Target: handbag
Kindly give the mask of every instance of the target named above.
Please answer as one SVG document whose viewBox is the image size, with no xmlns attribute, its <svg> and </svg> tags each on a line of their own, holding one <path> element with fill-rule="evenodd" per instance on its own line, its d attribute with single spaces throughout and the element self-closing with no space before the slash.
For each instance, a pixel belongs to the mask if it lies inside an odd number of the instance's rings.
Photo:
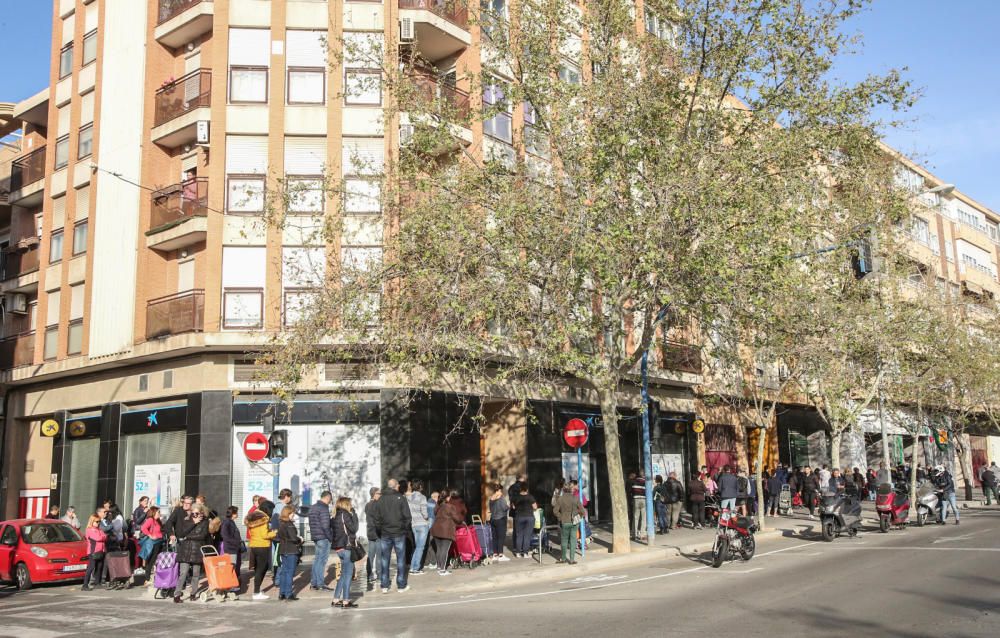
<svg viewBox="0 0 1000 638">
<path fill-rule="evenodd" d="M 351 538 L 346 526 L 346 521 L 342 520 L 344 530 L 350 544 L 348 546 L 350 551 L 351 561 L 355 563 L 366 558 L 366 551 L 358 542 L 356 536 L 352 543 Z"/>
<path fill-rule="evenodd" d="M 105 552 L 102 551 L 100 552 L 93 551 L 96 546 L 96 542 L 92 539 L 90 539 L 90 543 L 91 551 L 90 555 L 91 559 L 96 560 L 102 560 L 105 556 Z"/>
</svg>

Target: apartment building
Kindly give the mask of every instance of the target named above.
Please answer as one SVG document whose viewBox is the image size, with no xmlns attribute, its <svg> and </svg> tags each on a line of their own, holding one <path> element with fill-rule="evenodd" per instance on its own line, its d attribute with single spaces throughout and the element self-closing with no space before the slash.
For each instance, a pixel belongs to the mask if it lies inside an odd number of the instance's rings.
<svg viewBox="0 0 1000 638">
<path fill-rule="evenodd" d="M 610 508 L 599 406 L 589 393 L 569 380 L 557 399 L 531 405 L 543 426 L 527 428 L 527 416 L 505 402 L 441 392 L 419 397 L 369 365 L 319 364 L 307 371 L 302 394 L 290 412 L 253 384 L 251 353 L 296 317 L 295 307 L 316 283 L 294 264 L 324 264 L 329 257 L 355 263 L 380 257 L 382 237 L 378 186 L 354 160 L 360 153 L 376 166 L 397 149 L 401 122 L 383 123 L 382 92 L 376 88 L 347 92 L 380 71 L 355 56 L 330 54 L 345 42 L 414 47 L 444 73 L 424 78 L 426 89 L 466 109 L 480 102 L 462 84 L 462 71 L 481 65 L 480 28 L 463 7 L 426 0 L 54 0 L 50 88 L 14 107 L 13 116 L 23 128 L 22 150 L 13 163 L 3 282 L 5 319 L 0 366 L 8 419 L 2 455 L 4 517 L 52 502 L 85 510 L 104 497 L 128 507 L 142 494 L 166 505 L 182 492 L 203 492 L 214 505 L 250 506 L 250 496 L 292 486 L 305 503 L 326 486 L 365 503 L 369 488 L 390 476 L 419 476 L 436 489 L 449 485 L 464 491 L 475 508 L 485 481 L 506 480 L 529 469 L 540 485 L 562 474 L 562 425 L 572 416 L 587 418 L 595 425 L 587 457 L 596 488 L 594 511 L 604 516 Z M 664 342 L 652 391 L 661 417 L 653 424 L 656 452 L 670 463 L 694 467 L 704 456 L 700 436 L 692 432 L 693 388 L 701 379 L 700 355 L 688 345 Z M 512 132 L 526 122 L 523 109 L 517 108 L 458 134 L 476 152 L 513 153 Z M 288 431 L 288 459 L 273 467 L 248 464 L 241 450 L 242 437 L 273 422 Z M 262 222 L 268 185 L 284 179 L 302 194 L 288 212 L 296 220 L 281 230 Z M 344 214 L 343 236 L 331 245 L 316 245 L 310 230 L 333 214 Z M 624 423 L 626 466 L 639 467 L 638 419 Z M 317 187 L 324 174 L 343 175 L 348 195 L 341 206 Z M 634 416 L 639 397 L 632 391 L 621 399 Z M 487 421 L 481 428 L 470 419 L 481 405 Z M 661 26 L 647 19 L 647 30 L 660 38 Z M 503 16 L 505 0 L 493 0 L 491 8 Z M 464 413 L 463 426 L 442 440 Z"/>
</svg>

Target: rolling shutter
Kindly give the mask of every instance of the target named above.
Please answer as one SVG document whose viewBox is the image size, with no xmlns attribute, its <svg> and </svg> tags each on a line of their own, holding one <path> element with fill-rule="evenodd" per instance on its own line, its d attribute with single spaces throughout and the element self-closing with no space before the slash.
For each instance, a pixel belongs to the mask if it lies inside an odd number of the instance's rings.
<svg viewBox="0 0 1000 638">
<path fill-rule="evenodd" d="M 229 34 L 229 66 L 250 66 L 269 67 L 271 46 L 269 29 L 231 28 Z"/>
<path fill-rule="evenodd" d="M 376 175 L 382 173 L 384 160 L 384 138 L 343 138 L 343 175 Z"/>
<path fill-rule="evenodd" d="M 325 137 L 285 137 L 285 172 L 289 175 L 323 175 L 327 152 L 327 141 Z"/>
<path fill-rule="evenodd" d="M 326 67 L 327 45 L 325 41 L 327 37 L 327 31 L 288 30 L 286 34 L 286 62 L 288 67 Z"/>
<path fill-rule="evenodd" d="M 268 163 L 268 138 L 264 136 L 226 136 L 226 174 L 266 174 Z"/>
</svg>

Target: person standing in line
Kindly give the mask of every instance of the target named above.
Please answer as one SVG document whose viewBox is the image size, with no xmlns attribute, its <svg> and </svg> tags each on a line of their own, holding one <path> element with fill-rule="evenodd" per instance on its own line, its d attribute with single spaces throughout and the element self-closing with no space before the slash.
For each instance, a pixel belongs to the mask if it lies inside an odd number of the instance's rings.
<svg viewBox="0 0 1000 638">
<path fill-rule="evenodd" d="M 367 577 L 367 590 L 372 591 L 376 582 L 381 580 L 381 557 L 379 536 L 374 522 L 377 503 L 381 496 L 381 490 L 377 487 L 370 487 L 370 501 L 365 505 L 366 527 L 366 534 L 368 542 L 368 549 L 366 569 Z"/>
<path fill-rule="evenodd" d="M 664 485 L 666 497 L 667 513 L 667 529 L 677 529 L 680 527 L 679 523 L 681 510 L 685 499 L 685 492 L 683 484 L 677 478 L 676 471 L 671 471 L 665 484 Z"/>
<path fill-rule="evenodd" d="M 781 490 L 783 486 L 779 475 L 777 472 L 768 479 L 767 486 L 768 499 L 767 504 L 766 511 L 768 511 L 770 516 L 775 516 L 779 509 L 779 502 Z"/>
<path fill-rule="evenodd" d="M 61 516 L 60 509 L 58 505 L 50 505 L 48 515 L 45 517 L 52 520 L 60 520 Z"/>
<path fill-rule="evenodd" d="M 403 495 L 398 492 L 398 480 L 390 478 L 374 511 L 375 525 L 380 539 L 381 557 L 381 589 L 383 594 L 390 593 L 390 560 L 394 550 L 396 554 L 396 579 L 397 591 L 401 593 L 409 590 L 408 581 L 408 567 L 406 563 L 406 538 L 411 525 L 411 518 L 409 504 Z"/>
<path fill-rule="evenodd" d="M 77 530 L 81 530 L 81 525 L 74 506 L 69 506 L 66 511 L 65 515 L 60 519 L 64 522 L 68 524 L 72 527 Z"/>
<path fill-rule="evenodd" d="M 197 600 L 203 562 L 201 548 L 209 539 L 209 523 L 207 519 L 207 508 L 197 504 L 192 507 L 190 518 L 181 520 L 176 529 L 176 533 L 180 541 L 177 553 L 177 561 L 179 565 L 178 586 L 173 599 L 175 603 L 183 603 L 183 585 L 190 574 L 191 580 L 189 600 L 193 601 Z"/>
<path fill-rule="evenodd" d="M 986 505 L 988 506 L 992 505 L 991 496 L 993 501 L 997 501 L 1000 505 L 1000 500 L 997 493 L 998 468 L 995 462 L 991 462 L 990 466 L 986 467 L 982 474 L 982 482 Z"/>
<path fill-rule="evenodd" d="M 341 608 L 358 608 L 358 604 L 351 600 L 351 586 L 355 565 L 352 559 L 352 548 L 357 542 L 356 536 L 359 526 L 358 518 L 353 509 L 351 498 L 341 497 L 336 501 L 336 512 L 331 524 L 331 540 L 335 553 L 339 557 L 342 568 L 335 588 L 331 606 Z"/>
<path fill-rule="evenodd" d="M 190 512 L 194 503 L 194 497 L 189 495 L 184 495 L 181 499 L 180 507 L 174 507 L 171 511 L 169 516 L 163 527 L 164 536 L 169 539 L 169 544 L 174 545 L 177 541 L 176 527 L 183 519 L 190 519 Z"/>
<path fill-rule="evenodd" d="M 278 572 L 279 600 L 290 601 L 296 601 L 300 599 L 294 595 L 293 585 L 295 569 L 297 565 L 302 540 L 299 536 L 294 522 L 295 510 L 293 506 L 287 504 L 282 510 L 279 516 L 279 527 L 275 538 L 278 543 L 278 552 L 281 557 L 281 561 Z"/>
<path fill-rule="evenodd" d="M 253 560 L 253 591 L 252 600 L 257 601 L 267 600 L 268 596 L 261 592 L 261 587 L 264 577 L 271 565 L 271 543 L 278 532 L 269 529 L 269 522 L 273 505 L 265 499 L 261 499 L 259 509 L 249 515 L 243 520 L 249 534 L 248 547 Z"/>
<path fill-rule="evenodd" d="M 450 546 L 454 543 L 456 526 L 464 522 L 464 518 L 450 501 L 450 497 L 444 493 L 436 509 L 435 521 L 431 528 L 430 533 L 434 540 L 436 557 L 435 562 L 440 576 L 447 576 L 451 574 L 448 568 Z"/>
<path fill-rule="evenodd" d="M 293 499 L 293 493 L 289 488 L 280 489 L 278 500 L 271 515 L 269 526 L 271 530 L 276 532 L 280 526 L 280 516 L 285 506 L 291 506 Z M 277 584 L 278 574 L 278 568 L 280 567 L 281 557 L 280 551 L 278 551 L 278 543 L 276 539 L 272 543 L 272 578 Z"/>
<path fill-rule="evenodd" d="M 690 501 L 693 524 L 695 529 L 703 529 L 705 522 L 705 498 L 707 489 L 703 478 L 693 477 L 688 481 L 688 496 Z M 707 474 L 703 474 L 702 477 L 707 477 Z"/>
<path fill-rule="evenodd" d="M 423 574 L 422 566 L 422 560 L 430 529 L 430 521 L 427 498 L 422 494 L 423 486 L 422 481 L 414 480 L 409 483 L 406 495 L 411 517 L 411 526 L 414 538 L 414 550 L 410 562 L 409 573 L 417 575 Z"/>
<path fill-rule="evenodd" d="M 488 507 L 488 515 L 492 534 L 494 551 L 493 560 L 504 562 L 510 560 L 504 554 L 504 547 L 507 533 L 509 508 L 502 485 L 496 482 L 493 486 L 493 492 L 490 497 Z"/>
<path fill-rule="evenodd" d="M 154 569 L 156 559 L 162 548 L 163 542 L 163 535 L 160 517 L 160 509 L 153 505 L 145 514 L 145 518 L 139 530 L 140 547 L 139 556 L 142 561 L 142 574 L 152 574 Z M 147 583 L 152 581 L 148 578 Z"/>
<path fill-rule="evenodd" d="M 330 504 L 332 503 L 332 494 L 328 489 L 321 493 L 319 500 L 309 508 L 308 519 L 310 536 L 315 546 L 315 553 L 311 570 L 311 577 L 310 588 L 315 591 L 323 590 L 330 591 L 329 587 L 325 584 L 326 572 L 332 541 Z"/>
<path fill-rule="evenodd" d="M 89 557 L 82 590 L 89 592 L 92 588 L 92 579 L 96 578 L 97 583 L 93 583 L 93 587 L 99 588 L 102 581 L 107 534 L 101 530 L 101 518 L 97 515 L 91 515 L 88 520 L 84 537 L 87 544 L 87 549 Z"/>
<path fill-rule="evenodd" d="M 802 486 L 801 491 L 803 503 L 809 510 L 809 519 L 815 520 L 816 497 L 820 489 L 819 478 L 817 473 L 812 472 L 811 468 L 807 466 L 803 469 Z"/>
<path fill-rule="evenodd" d="M 720 512 L 729 508 L 731 515 L 736 513 L 737 500 L 739 496 L 739 486 L 737 477 L 732 473 L 732 469 L 730 465 L 725 465 L 722 470 L 717 482 L 720 496 Z"/>
<path fill-rule="evenodd" d="M 633 538 L 640 541 L 646 537 L 646 512 L 645 489 L 646 479 L 644 474 L 641 470 L 638 474 L 632 473 L 635 474 L 631 481 L 631 485 L 632 507 L 634 515 L 633 520 Z"/>
<path fill-rule="evenodd" d="M 527 558 L 531 552 L 531 541 L 534 524 L 534 512 L 538 507 L 536 500 L 529 492 L 527 482 L 520 485 L 520 492 L 513 504 L 514 514 L 515 542 L 514 557 Z"/>
<path fill-rule="evenodd" d="M 132 513 L 132 528 L 137 532 L 139 531 L 148 515 L 150 508 L 150 498 L 144 495 L 139 501 L 138 505 Z"/>
<path fill-rule="evenodd" d="M 435 491 L 430 493 L 427 503 L 428 510 L 429 528 L 433 526 L 436 516 L 436 510 L 440 496 L 439 492 Z M 436 564 L 434 564 L 434 553 L 431 552 L 430 547 L 433 541 L 432 537 L 428 534 L 428 540 L 425 546 L 423 561 L 421 565 L 426 565 L 431 569 L 436 569 Z"/>
<path fill-rule="evenodd" d="M 243 544 L 237 524 L 238 516 L 238 508 L 234 506 L 229 506 L 222 521 L 220 532 L 224 552 L 229 558 L 234 568 L 238 583 L 240 582 L 240 573 L 243 549 Z M 239 599 L 240 586 L 238 585 L 226 594 L 227 599 L 229 593 L 235 594 L 235 600 Z"/>
<path fill-rule="evenodd" d="M 560 525 L 560 537 L 561 557 L 558 562 L 562 563 L 575 564 L 576 541 L 578 522 L 586 513 L 582 505 L 572 491 L 567 489 L 562 491 L 553 505 L 553 512 Z"/>
<path fill-rule="evenodd" d="M 517 515 L 516 510 L 516 501 L 520 495 L 521 487 L 527 483 L 527 479 L 526 475 L 522 473 L 517 475 L 516 481 L 508 488 L 507 495 L 510 508 L 510 514 L 516 522 Z M 513 547 L 517 547 L 517 528 L 515 524 L 512 530 L 512 543 Z"/>
<path fill-rule="evenodd" d="M 668 509 L 667 505 L 668 499 L 665 486 L 662 475 L 654 475 L 654 481 L 653 496 L 656 518 L 657 534 L 664 534 L 668 533 Z"/>
</svg>

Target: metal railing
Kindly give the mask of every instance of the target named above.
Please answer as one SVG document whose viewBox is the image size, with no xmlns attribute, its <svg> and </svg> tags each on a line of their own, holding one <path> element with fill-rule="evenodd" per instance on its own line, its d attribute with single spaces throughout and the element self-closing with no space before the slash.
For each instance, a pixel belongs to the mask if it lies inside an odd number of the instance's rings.
<svg viewBox="0 0 1000 638">
<path fill-rule="evenodd" d="M 207 215 L 208 205 L 208 178 L 194 178 L 159 190 L 152 193 L 152 201 L 150 233 L 157 231 L 176 224 L 181 221 L 194 217 Z"/>
<path fill-rule="evenodd" d="M 30 365 L 34 362 L 34 348 L 35 334 L 33 331 L 13 337 L 5 338 L 0 341 L 0 369 L 7 369 Z"/>
<path fill-rule="evenodd" d="M 662 345 L 662 368 L 701 375 L 703 370 L 701 352 L 701 347 L 675 341 L 665 341 Z"/>
<path fill-rule="evenodd" d="M 197 289 L 150 300 L 147 305 L 146 320 L 146 340 L 189 332 L 202 332 L 204 328 L 204 289 Z"/>
<path fill-rule="evenodd" d="M 15 191 L 44 178 L 46 154 L 44 145 L 28 154 L 13 160 L 11 166 L 10 191 Z"/>
<path fill-rule="evenodd" d="M 447 1 L 437 0 L 399 0 L 399 9 L 422 9 L 431 11 L 451 22 L 463 28 L 468 28 L 468 10 L 464 0 L 451 0 Z"/>
<path fill-rule="evenodd" d="M 469 94 L 447 83 L 439 81 L 431 75 L 421 73 L 414 76 L 413 80 L 419 97 L 429 102 L 435 99 L 439 99 L 454 109 L 457 117 L 464 120 L 469 116 L 470 103 Z"/>
<path fill-rule="evenodd" d="M 2 273 L 0 277 L 3 280 L 13 279 L 38 270 L 40 265 L 39 256 L 39 247 L 36 245 L 25 249 L 18 250 L 8 249 L 0 252 L 2 268 Z"/>
<path fill-rule="evenodd" d="M 200 3 L 204 0 L 159 0 L 158 24 L 161 24 L 178 15 L 189 8 Z"/>
<path fill-rule="evenodd" d="M 200 107 L 207 107 L 211 105 L 211 70 L 199 69 L 166 84 L 158 90 L 155 96 L 155 103 L 154 126 L 159 126 L 191 111 Z"/>
</svg>

